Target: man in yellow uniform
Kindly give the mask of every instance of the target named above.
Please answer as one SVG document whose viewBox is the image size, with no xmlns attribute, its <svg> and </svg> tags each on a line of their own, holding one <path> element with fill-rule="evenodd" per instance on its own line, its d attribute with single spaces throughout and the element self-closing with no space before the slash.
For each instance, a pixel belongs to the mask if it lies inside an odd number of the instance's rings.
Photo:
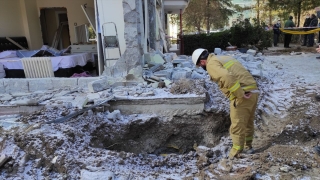
<svg viewBox="0 0 320 180">
<path fill-rule="evenodd" d="M 220 89 L 230 100 L 230 119 L 231 117 L 230 135 L 232 139 L 233 145 L 229 155 L 230 158 L 239 157 L 239 154 L 245 150 L 248 153 L 254 153 L 252 146 L 254 131 L 254 125 L 255 111 L 258 99 L 257 87 L 256 82 L 252 76 L 237 60 L 230 56 L 217 56 L 213 54 L 209 54 L 207 50 L 201 48 L 195 50 L 192 55 L 192 60 L 194 64 L 203 68 L 209 73 L 211 80 L 217 83 Z"/>
</svg>

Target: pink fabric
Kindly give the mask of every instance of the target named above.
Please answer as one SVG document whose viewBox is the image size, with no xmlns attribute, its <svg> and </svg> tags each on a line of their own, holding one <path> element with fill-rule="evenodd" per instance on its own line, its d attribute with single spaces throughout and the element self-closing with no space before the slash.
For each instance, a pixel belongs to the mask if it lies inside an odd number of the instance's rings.
<svg viewBox="0 0 320 180">
<path fill-rule="evenodd" d="M 84 73 L 75 73 L 70 77 L 91 77 L 91 75 L 90 75 L 86 72 L 82 72 Z"/>
</svg>

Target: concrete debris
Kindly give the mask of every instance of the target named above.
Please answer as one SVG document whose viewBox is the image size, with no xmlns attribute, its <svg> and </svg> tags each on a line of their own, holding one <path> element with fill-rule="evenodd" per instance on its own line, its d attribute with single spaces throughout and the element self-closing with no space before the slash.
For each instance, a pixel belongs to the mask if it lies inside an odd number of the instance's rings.
<svg viewBox="0 0 320 180">
<path fill-rule="evenodd" d="M 87 94 L 87 101 L 90 102 L 95 102 L 93 101 L 100 98 L 100 94 L 98 93 L 91 93 Z"/>
<path fill-rule="evenodd" d="M 12 95 L 10 96 L 14 97 L 18 97 L 27 96 L 31 95 L 31 93 L 17 92 L 14 92 L 10 94 Z"/>
<path fill-rule="evenodd" d="M 301 55 L 305 53 L 299 52 L 295 52 L 293 51 L 289 54 L 292 55 Z"/>
<path fill-rule="evenodd" d="M 203 75 L 195 71 L 193 71 L 191 75 L 191 78 L 194 79 L 203 79 L 204 78 Z"/>
<path fill-rule="evenodd" d="M 11 101 L 12 106 L 13 105 L 22 106 L 34 106 L 38 105 L 38 101 L 34 99 L 21 99 L 23 100 Z"/>
<path fill-rule="evenodd" d="M 164 64 L 157 64 L 159 63 L 156 64 L 152 67 L 149 69 L 149 71 L 154 72 L 161 70 L 164 68 L 163 65 Z"/>
<path fill-rule="evenodd" d="M 164 80 L 165 86 L 168 87 L 170 87 L 168 86 L 172 84 L 173 83 L 169 80 Z"/>
<path fill-rule="evenodd" d="M 151 54 L 149 53 L 145 53 L 143 57 L 144 57 L 144 63 L 146 64 L 150 62 L 151 62 Z"/>
<path fill-rule="evenodd" d="M 88 99 L 86 95 L 79 95 L 77 96 L 76 96 L 74 100 L 71 102 L 73 107 L 76 107 L 80 109 L 83 109 L 84 105 L 86 105 L 88 101 Z"/>
<path fill-rule="evenodd" d="M 290 171 L 292 169 L 288 166 L 282 166 L 284 167 L 280 167 L 280 171 L 285 172 L 286 172 L 286 173 Z"/>
<path fill-rule="evenodd" d="M 108 119 L 114 121 L 112 122 L 116 122 L 118 120 L 122 120 L 122 116 L 119 110 L 116 110 L 112 112 L 110 113 L 111 112 L 107 112 L 107 117 Z"/>
<path fill-rule="evenodd" d="M 88 86 L 89 92 L 96 93 L 94 92 L 99 92 L 109 88 L 110 86 L 108 82 L 106 81 L 108 80 L 102 79 L 94 81 L 93 81 L 89 83 L 88 82 Z"/>
<path fill-rule="evenodd" d="M 219 55 L 222 53 L 222 52 L 221 48 L 215 48 L 214 50 L 214 54 Z"/>
<path fill-rule="evenodd" d="M 249 49 L 246 53 L 251 55 L 254 56 L 256 55 L 257 51 L 252 49 Z"/>
<path fill-rule="evenodd" d="M 182 70 L 178 71 L 174 71 L 172 75 L 172 80 L 174 80 L 187 79 L 191 77 L 191 72 L 189 71 L 185 71 Z"/>
<path fill-rule="evenodd" d="M 180 63 L 181 65 L 181 67 L 193 68 L 194 66 L 193 62 L 189 61 L 184 61 Z"/>
<path fill-rule="evenodd" d="M 155 55 L 151 57 L 151 62 L 159 64 L 162 64 L 162 66 L 165 62 L 163 58 L 158 54 L 155 54 Z"/>
<path fill-rule="evenodd" d="M 155 53 L 159 55 L 163 58 L 165 56 L 160 50 L 156 50 L 156 52 Z"/>
<path fill-rule="evenodd" d="M 0 168 L 6 163 L 8 163 L 6 162 L 12 158 L 10 157 L 9 157 L 6 155 L 5 154 L 1 154 L 0 159 Z"/>
<path fill-rule="evenodd" d="M 10 100 L 14 98 L 10 95 L 8 94 L 0 94 L 0 101 L 10 101 Z"/>
</svg>

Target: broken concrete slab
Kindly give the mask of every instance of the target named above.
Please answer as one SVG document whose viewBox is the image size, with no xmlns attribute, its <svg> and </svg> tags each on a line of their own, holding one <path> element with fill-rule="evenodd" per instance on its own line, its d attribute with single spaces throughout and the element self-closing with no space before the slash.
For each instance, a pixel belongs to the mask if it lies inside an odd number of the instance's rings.
<svg viewBox="0 0 320 180">
<path fill-rule="evenodd" d="M 68 87 L 76 87 L 78 82 L 78 79 L 76 78 L 52 78 L 52 82 L 54 89 L 58 89 Z"/>
<path fill-rule="evenodd" d="M 239 57 L 245 61 L 247 61 L 247 60 L 249 56 L 249 54 L 243 54 Z"/>
<path fill-rule="evenodd" d="M 24 79 L 3 79 L 3 80 L 1 79 L 0 81 L 3 81 L 4 89 L 5 89 L 5 93 L 20 92 L 29 92 L 29 86 L 28 82 Z"/>
<path fill-rule="evenodd" d="M 172 56 L 167 54 L 168 55 L 165 55 L 164 59 L 167 63 L 172 61 L 173 60 Z"/>
<path fill-rule="evenodd" d="M 256 56 L 254 55 L 258 52 L 256 50 L 250 49 L 245 53 L 252 55 L 252 56 Z"/>
<path fill-rule="evenodd" d="M 72 108 L 73 106 L 71 102 L 60 102 L 62 103 L 58 102 L 48 102 L 50 103 L 40 104 L 43 105 L 47 108 Z"/>
<path fill-rule="evenodd" d="M 118 99 L 109 101 L 110 106 L 110 110 L 120 110 L 122 114 L 127 114 L 125 115 L 134 114 L 150 114 L 155 113 L 153 114 L 168 116 L 168 115 L 197 114 L 203 112 L 204 107 L 204 103 L 206 99 L 205 94 L 200 96 L 192 97 L 179 97 L 161 98 L 147 97 L 149 96 L 143 97 L 139 97 L 135 98 L 133 97 L 129 99 Z"/>
<path fill-rule="evenodd" d="M 34 99 L 21 99 L 23 100 L 11 101 L 10 104 L 20 106 L 34 106 L 38 105 L 38 101 Z"/>
<path fill-rule="evenodd" d="M 150 62 L 151 62 L 151 58 L 152 60 L 151 55 L 150 53 L 146 53 L 142 56 L 144 57 L 144 63 L 146 64 Z"/>
<path fill-rule="evenodd" d="M 84 109 L 82 108 L 87 104 L 88 100 L 87 96 L 85 95 L 78 95 L 78 97 L 77 95 L 73 101 L 71 101 L 73 107 L 76 107 L 80 109 Z"/>
<path fill-rule="evenodd" d="M 0 127 L 2 127 L 4 131 L 5 130 L 9 130 L 13 128 L 20 127 L 25 127 L 28 125 L 22 122 L 20 122 L 16 121 L 20 118 L 18 117 L 9 117 L 5 119 L 0 119 Z"/>
<path fill-rule="evenodd" d="M 46 90 L 50 90 L 54 88 L 52 81 L 52 78 L 33 78 L 31 79 L 27 79 L 29 86 L 29 91 L 34 92 L 32 91 Z"/>
<path fill-rule="evenodd" d="M 142 73 L 143 71 L 141 66 L 140 66 L 130 69 L 127 76 L 128 78 L 128 75 L 131 75 L 132 78 L 126 80 L 131 80 L 131 81 L 133 80 L 138 81 L 142 81 L 140 82 L 144 81 L 142 78 Z"/>
<path fill-rule="evenodd" d="M 43 105 L 33 106 L 15 106 L 9 105 L 11 106 L 0 106 L 0 115 L 18 114 L 23 114 L 21 115 L 30 114 L 31 114 L 37 111 L 38 111 L 42 110 L 44 106 Z"/>
<path fill-rule="evenodd" d="M 88 87 L 88 83 L 93 81 L 101 79 L 100 77 L 82 77 L 78 78 L 78 83 L 77 83 L 79 87 L 85 88 L 83 87 L 87 88 Z"/>
<path fill-rule="evenodd" d="M 149 71 L 154 72 L 164 69 L 164 66 L 161 64 L 155 64 L 154 66 L 149 69 Z"/>
<path fill-rule="evenodd" d="M 168 80 L 164 80 L 165 86 L 168 87 L 170 87 L 168 86 L 172 84 L 172 81 Z"/>
<path fill-rule="evenodd" d="M 157 88 L 159 84 L 159 82 L 155 82 L 151 84 L 153 88 Z M 143 93 L 142 92 L 142 94 L 143 94 Z"/>
<path fill-rule="evenodd" d="M 107 114 L 107 117 L 108 119 L 113 121 L 114 122 L 118 120 L 121 120 L 122 118 L 121 114 L 119 110 L 115 110 L 112 112 Z"/>
<path fill-rule="evenodd" d="M 172 76 L 172 80 L 177 80 L 189 78 L 191 77 L 191 71 L 185 71 L 179 70 L 177 71 L 173 71 Z"/>
<path fill-rule="evenodd" d="M 93 93 L 105 90 L 110 87 L 110 86 L 107 80 L 105 79 L 98 79 L 100 80 L 93 81 L 88 83 L 88 88 L 90 93 L 91 92 Z"/>
<path fill-rule="evenodd" d="M 54 95 L 53 97 L 58 97 L 66 95 L 72 93 L 73 91 L 66 90 L 62 90 L 62 91 Z"/>
<path fill-rule="evenodd" d="M 10 93 L 12 97 L 18 97 L 27 96 L 31 95 L 31 93 L 19 92 L 12 92 L 14 93 Z"/>
<path fill-rule="evenodd" d="M 194 66 L 194 64 L 190 61 L 185 61 L 180 63 L 181 65 L 181 67 L 193 68 Z"/>
<path fill-rule="evenodd" d="M 214 52 L 216 55 L 220 55 L 222 52 L 221 48 L 216 48 L 215 47 Z"/>
<path fill-rule="evenodd" d="M 174 69 L 166 69 L 164 70 L 159 71 L 155 72 L 154 71 L 154 75 L 158 77 L 162 77 L 167 79 L 171 79 L 172 74 L 173 70 Z"/>
<path fill-rule="evenodd" d="M 151 62 L 157 63 L 158 64 L 162 64 L 162 66 L 165 62 L 163 58 L 158 54 L 155 54 L 155 55 L 151 57 Z"/>
<path fill-rule="evenodd" d="M 100 94 L 98 93 L 91 93 L 87 94 L 87 96 L 88 102 L 94 102 L 95 99 L 99 99 L 100 98 Z"/>
<path fill-rule="evenodd" d="M 8 156 L 4 154 L 1 154 L 0 159 L 0 169 L 11 157 Z"/>
<path fill-rule="evenodd" d="M 204 79 L 205 77 L 203 75 L 198 73 L 199 72 L 193 71 L 191 75 L 191 78 L 194 79 Z"/>
<path fill-rule="evenodd" d="M 164 55 L 161 51 L 157 49 L 155 53 L 158 54 L 159 54 L 163 59 Z"/>
<path fill-rule="evenodd" d="M 73 96 L 57 96 L 59 97 L 55 97 L 51 100 L 56 101 L 60 100 L 63 101 L 72 101 L 76 98 Z"/>
<path fill-rule="evenodd" d="M 14 98 L 9 94 L 0 94 L 0 101 L 9 101 Z"/>
<path fill-rule="evenodd" d="M 5 93 L 5 90 L 4 83 L 3 79 L 0 79 L 0 93 Z"/>
</svg>

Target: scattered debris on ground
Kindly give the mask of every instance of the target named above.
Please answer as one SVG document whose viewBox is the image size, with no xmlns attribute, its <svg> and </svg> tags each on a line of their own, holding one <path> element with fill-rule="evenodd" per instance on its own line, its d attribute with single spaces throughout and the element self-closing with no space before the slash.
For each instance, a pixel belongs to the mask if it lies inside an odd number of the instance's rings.
<svg viewBox="0 0 320 180">
<path fill-rule="evenodd" d="M 70 88 L 24 93 L 0 94 L 1 107 L 27 106 L 42 107 L 29 114 L 9 114 L 0 116 L 0 179 L 7 179 L 149 179 L 314 179 L 318 179 L 320 168 L 319 143 L 320 128 L 318 118 L 320 85 L 318 81 L 320 62 L 315 59 L 316 55 L 307 52 L 267 56 L 268 52 L 258 53 L 251 51 L 245 54 L 233 51 L 227 52 L 223 51 L 222 54 L 231 55 L 240 61 L 254 76 L 258 82 L 260 93 L 258 108 L 256 113 L 254 146 L 257 153 L 250 155 L 244 155 L 239 159 L 229 160 L 227 156 L 232 144 L 227 131 L 230 125 L 228 101 L 219 90 L 216 84 L 211 82 L 207 73 L 201 69 L 195 67 L 188 56 L 177 56 L 173 54 L 162 54 L 158 52 L 151 54 L 148 65 L 144 67 L 143 78 L 146 82 L 140 82 L 133 86 L 123 86 L 107 87 L 91 94 L 86 88 Z M 112 109 L 112 101 L 148 100 L 153 99 L 159 101 L 171 97 L 173 102 L 180 98 L 202 97 L 205 93 L 206 100 L 203 104 L 203 111 L 192 114 L 178 114 L 174 112 L 163 115 L 152 113 L 125 113 L 117 109 Z M 57 119 L 66 117 L 83 110 L 84 112 L 66 120 L 47 123 Z"/>
</svg>

